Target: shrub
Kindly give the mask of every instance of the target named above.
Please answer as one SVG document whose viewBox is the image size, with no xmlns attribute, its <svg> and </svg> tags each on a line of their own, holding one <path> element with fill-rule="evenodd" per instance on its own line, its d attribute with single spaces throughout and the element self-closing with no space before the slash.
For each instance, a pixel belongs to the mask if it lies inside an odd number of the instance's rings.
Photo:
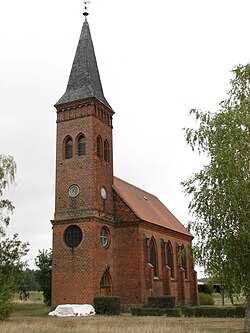
<svg viewBox="0 0 250 333">
<path fill-rule="evenodd" d="M 148 307 L 151 308 L 174 308 L 175 304 L 175 297 L 173 296 L 167 295 L 165 296 L 160 296 L 156 297 L 150 296 L 148 298 Z"/>
<path fill-rule="evenodd" d="M 114 296 L 98 296 L 94 298 L 94 307 L 97 314 L 115 315 L 119 315 L 121 312 L 121 301 L 120 297 Z"/>
<path fill-rule="evenodd" d="M 196 307 L 183 307 L 181 308 L 182 314 L 186 317 L 195 317 L 195 313 L 196 313 L 195 311 Z"/>
<path fill-rule="evenodd" d="M 199 293 L 198 296 L 198 300 L 200 305 L 214 305 L 215 303 L 213 298 L 210 294 L 204 293 Z"/>
<path fill-rule="evenodd" d="M 134 316 L 162 316 L 164 315 L 168 317 L 181 317 L 181 312 L 180 308 L 131 308 L 131 314 Z"/>
<path fill-rule="evenodd" d="M 164 310 L 166 309 L 158 308 L 131 308 L 131 312 L 133 316 L 163 316 L 164 314 Z"/>
<path fill-rule="evenodd" d="M 4 320 L 8 318 L 13 311 L 13 305 L 11 301 L 9 300 L 4 301 L 0 300 L 0 320 Z"/>
<path fill-rule="evenodd" d="M 169 317 L 181 317 L 182 313 L 181 314 L 181 309 L 179 308 L 167 308 L 166 310 L 165 308 L 166 314 L 166 316 Z"/>
<path fill-rule="evenodd" d="M 198 306 L 200 307 L 182 307 L 182 312 L 184 316 L 190 317 L 194 316 L 195 317 L 215 317 L 219 318 L 226 317 L 230 317 L 243 318 L 245 314 L 245 308 L 244 306 L 230 307 L 202 307 Z"/>
</svg>

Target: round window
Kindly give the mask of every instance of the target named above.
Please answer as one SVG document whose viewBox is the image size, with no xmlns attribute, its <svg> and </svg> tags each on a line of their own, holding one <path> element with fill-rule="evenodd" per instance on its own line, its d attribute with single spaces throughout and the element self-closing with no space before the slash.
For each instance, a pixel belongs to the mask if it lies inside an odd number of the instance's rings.
<svg viewBox="0 0 250 333">
<path fill-rule="evenodd" d="M 100 232 L 100 241 L 103 247 L 108 247 L 110 243 L 109 232 L 108 228 L 107 227 L 103 227 Z"/>
<path fill-rule="evenodd" d="M 82 230 L 77 226 L 76 225 L 72 225 L 68 227 L 65 232 L 64 237 L 66 244 L 70 247 L 75 247 L 79 245 L 82 240 L 83 236 Z"/>
</svg>

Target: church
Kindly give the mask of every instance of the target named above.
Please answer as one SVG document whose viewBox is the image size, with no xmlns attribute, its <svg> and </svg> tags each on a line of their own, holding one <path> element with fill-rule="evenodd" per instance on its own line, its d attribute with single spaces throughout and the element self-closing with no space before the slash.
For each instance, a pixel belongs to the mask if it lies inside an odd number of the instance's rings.
<svg viewBox="0 0 250 333">
<path fill-rule="evenodd" d="M 93 303 L 93 297 L 101 295 L 120 296 L 123 307 L 127 310 L 130 306 L 146 304 L 148 296 L 174 295 L 177 304 L 197 304 L 197 279 L 189 249 L 193 237 L 177 218 L 169 211 L 157 197 L 113 175 L 112 120 L 115 113 L 104 95 L 86 12 L 85 17 L 66 90 L 55 106 L 57 114 L 56 168 L 55 214 L 51 222 L 53 227 L 52 292 L 52 306 L 69 303 Z"/>
</svg>

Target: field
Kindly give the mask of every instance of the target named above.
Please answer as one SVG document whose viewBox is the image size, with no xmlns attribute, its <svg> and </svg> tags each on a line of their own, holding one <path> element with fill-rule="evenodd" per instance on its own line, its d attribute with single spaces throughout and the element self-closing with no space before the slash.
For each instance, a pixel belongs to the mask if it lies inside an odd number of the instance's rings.
<svg viewBox="0 0 250 333">
<path fill-rule="evenodd" d="M 130 315 L 122 315 L 117 317 L 113 316 L 109 317 L 103 316 L 84 317 L 80 318 L 46 318 L 24 317 L 13 317 L 6 322 L 0 323 L 0 332 L 3 333 L 85 333 L 156 333 L 201 333 L 216 333 L 222 332 L 226 333 L 241 332 L 243 325 L 243 319 L 227 319 L 187 318 L 177 318 L 155 317 L 133 317 Z"/>
<path fill-rule="evenodd" d="M 243 331 L 243 325 L 244 319 L 230 318 L 187 318 L 183 317 L 179 318 L 155 317 L 134 317 L 129 314 L 123 314 L 119 316 L 102 316 L 98 315 L 90 317 L 74 318 L 60 318 L 48 317 L 47 313 L 51 310 L 42 303 L 42 296 L 38 293 L 32 293 L 28 301 L 22 302 L 16 300 L 15 307 L 15 311 L 9 319 L 4 322 L 0 322 L 0 332 L 3 333 L 238 333 Z"/>
<path fill-rule="evenodd" d="M 26 304 L 18 304 L 15 311 L 9 320 L 5 322 L 0 322 L 0 332 L 4 333 L 90 333 L 177 333 L 235 333 L 242 332 L 243 326 L 243 319 L 225 318 L 187 318 L 183 317 L 179 318 L 155 317 L 134 317 L 129 314 L 123 314 L 119 316 L 103 316 L 97 315 L 92 317 L 72 318 L 56 318 L 46 316 L 50 309 L 42 304 L 36 303 L 37 304 L 28 303 Z"/>
</svg>

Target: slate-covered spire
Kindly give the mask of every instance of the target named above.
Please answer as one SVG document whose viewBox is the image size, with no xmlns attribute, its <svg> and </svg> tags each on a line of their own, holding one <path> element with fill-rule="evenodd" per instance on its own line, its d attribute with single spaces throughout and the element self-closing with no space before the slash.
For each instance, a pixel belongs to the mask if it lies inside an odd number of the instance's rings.
<svg viewBox="0 0 250 333">
<path fill-rule="evenodd" d="M 82 100 L 87 98 L 94 97 L 100 101 L 104 104 L 109 108 L 112 109 L 107 101 L 104 96 L 96 59 L 92 40 L 88 22 L 85 17 L 82 29 L 76 52 L 68 82 L 67 88 L 64 94 L 56 104 L 58 105 L 78 100 Z"/>
</svg>

